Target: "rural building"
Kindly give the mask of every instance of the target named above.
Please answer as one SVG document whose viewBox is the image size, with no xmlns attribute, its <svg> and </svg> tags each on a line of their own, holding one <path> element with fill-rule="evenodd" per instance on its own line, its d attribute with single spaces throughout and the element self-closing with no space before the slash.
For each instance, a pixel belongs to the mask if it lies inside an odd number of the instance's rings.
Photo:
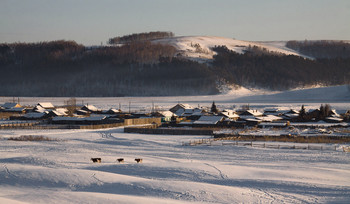
<svg viewBox="0 0 350 204">
<path fill-rule="evenodd" d="M 179 104 L 181 103 L 178 104 L 168 110 L 170 111 L 174 113 L 175 113 L 180 110 L 182 109 L 184 113 L 185 109 L 193 109 L 193 107 L 188 104 Z"/>
<path fill-rule="evenodd" d="M 5 109 L 20 108 L 23 107 L 18 103 L 6 103 L 2 105 L 1 106 Z"/>
<path fill-rule="evenodd" d="M 80 109 L 86 111 L 93 113 L 98 113 L 103 112 L 96 107 L 92 105 L 85 105 Z"/>
<path fill-rule="evenodd" d="M 223 121 L 224 121 L 224 117 L 222 116 L 201 116 L 199 119 L 193 122 L 194 125 L 216 125 Z"/>
<path fill-rule="evenodd" d="M 236 120 L 239 119 L 239 115 L 234 112 L 236 111 L 232 110 L 228 110 L 226 109 L 219 113 L 219 115 L 224 116 L 224 117 L 232 120 Z"/>
<path fill-rule="evenodd" d="M 45 109 L 54 109 L 55 108 L 53 104 L 49 102 L 45 102 L 43 103 L 38 103 L 37 106 L 39 106 Z"/>
<path fill-rule="evenodd" d="M 172 120 L 173 117 L 177 117 L 178 116 L 174 113 L 170 111 L 159 111 L 155 112 L 154 114 L 151 114 L 155 117 L 161 117 L 162 119 L 162 121 L 168 122 Z"/>
</svg>

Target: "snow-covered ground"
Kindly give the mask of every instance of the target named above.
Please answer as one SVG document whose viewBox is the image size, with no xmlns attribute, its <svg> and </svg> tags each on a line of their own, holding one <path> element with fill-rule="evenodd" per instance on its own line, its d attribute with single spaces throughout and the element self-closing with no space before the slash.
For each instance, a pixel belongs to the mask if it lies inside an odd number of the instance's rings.
<svg viewBox="0 0 350 204">
<path fill-rule="evenodd" d="M 201 62 L 205 62 L 208 60 L 213 59 L 213 57 L 216 53 L 210 49 L 216 46 L 225 46 L 229 49 L 234 51 L 238 53 L 243 53 L 250 46 L 257 46 L 263 48 L 265 48 L 270 51 L 281 53 L 288 55 L 294 55 L 301 56 L 306 58 L 310 58 L 299 53 L 294 50 L 290 49 L 286 47 L 286 42 L 284 41 L 258 42 L 238 40 L 232 38 L 228 38 L 212 36 L 183 36 L 179 37 L 176 37 L 157 40 L 153 41 L 156 43 L 168 44 L 172 45 L 178 49 L 179 53 L 184 57 Z"/>
<path fill-rule="evenodd" d="M 182 142 L 209 137 L 189 136 L 155 135 L 127 134 L 123 133 L 123 128 L 98 130 L 0 130 L 0 203 L 154 203 L 293 203 L 350 203 L 350 154 L 339 151 L 331 151 L 276 149 L 236 146 L 181 146 Z M 5 139 L 22 135 L 39 135 L 59 140 L 41 142 L 15 141 Z M 102 157 L 102 163 L 93 163 L 89 160 L 93 157 Z M 141 157 L 144 162 L 138 164 L 133 160 Z M 117 158 L 124 158 L 126 163 L 117 163 Z M 103 137 L 102 133 L 111 133 L 109 137 Z"/>
</svg>

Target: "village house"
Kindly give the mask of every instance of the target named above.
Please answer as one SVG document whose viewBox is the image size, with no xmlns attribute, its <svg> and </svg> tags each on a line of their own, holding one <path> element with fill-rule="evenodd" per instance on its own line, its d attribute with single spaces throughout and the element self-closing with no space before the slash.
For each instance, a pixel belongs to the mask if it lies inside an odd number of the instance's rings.
<svg viewBox="0 0 350 204">
<path fill-rule="evenodd" d="M 230 110 L 226 109 L 224 110 L 217 115 L 224 116 L 226 118 L 233 120 L 234 120 L 234 121 L 239 119 L 239 115 L 237 114 L 236 113 L 234 110 Z"/>
<path fill-rule="evenodd" d="M 206 116 L 202 116 L 197 120 L 193 122 L 193 125 L 198 126 L 209 126 L 218 125 L 219 123 L 224 121 L 224 117 L 222 116 L 208 116 L 204 115 Z"/>
<path fill-rule="evenodd" d="M 178 112 L 179 110 L 183 110 L 178 113 L 182 112 L 185 112 L 185 109 L 193 109 L 193 107 L 188 104 L 180 104 L 180 103 L 178 104 L 168 110 L 174 113 Z"/>
<path fill-rule="evenodd" d="M 247 110 L 243 112 L 240 114 L 239 115 L 241 119 L 252 118 L 259 117 L 263 115 L 264 114 L 257 110 L 253 110 L 249 109 L 251 110 Z"/>
<path fill-rule="evenodd" d="M 96 107 L 92 105 L 85 105 L 80 109 L 91 113 L 100 113 L 103 111 L 101 110 Z"/>
<path fill-rule="evenodd" d="M 45 109 L 55 109 L 55 107 L 52 103 L 48 102 L 40 102 L 42 103 L 38 103 L 37 106 L 39 106 Z"/>
<path fill-rule="evenodd" d="M 2 104 L 4 105 L 0 105 L 5 109 L 6 109 L 21 108 L 22 106 L 18 103 L 12 103 L 7 102 L 7 103 Z"/>
<path fill-rule="evenodd" d="M 170 111 L 158 111 L 152 114 L 153 117 L 160 117 L 162 118 L 162 122 L 169 122 L 173 120 L 171 119 L 178 116 L 174 113 Z"/>
</svg>

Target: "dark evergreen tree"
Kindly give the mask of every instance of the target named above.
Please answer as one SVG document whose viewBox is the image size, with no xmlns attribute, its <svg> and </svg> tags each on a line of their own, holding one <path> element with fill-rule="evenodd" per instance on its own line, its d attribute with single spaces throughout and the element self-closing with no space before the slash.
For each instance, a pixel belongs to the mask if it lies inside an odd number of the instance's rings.
<svg viewBox="0 0 350 204">
<path fill-rule="evenodd" d="M 218 110 L 216 106 L 214 100 L 211 107 L 211 112 L 214 113 L 218 113 Z"/>
<path fill-rule="evenodd" d="M 306 114 L 307 116 L 306 111 L 304 105 L 302 105 L 301 110 L 299 112 L 299 119 L 303 121 L 307 120 L 306 119 Z"/>
</svg>

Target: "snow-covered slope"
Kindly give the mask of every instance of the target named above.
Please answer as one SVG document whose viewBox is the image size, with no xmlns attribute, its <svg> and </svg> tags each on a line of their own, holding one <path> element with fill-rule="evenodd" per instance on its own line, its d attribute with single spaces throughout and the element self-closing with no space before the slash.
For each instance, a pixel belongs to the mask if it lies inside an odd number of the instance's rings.
<svg viewBox="0 0 350 204">
<path fill-rule="evenodd" d="M 211 50 L 212 47 L 225 45 L 227 48 L 232 50 L 238 53 L 244 53 L 244 51 L 249 45 L 254 46 L 265 48 L 270 51 L 282 53 L 288 55 L 292 55 L 303 56 L 295 51 L 285 47 L 286 42 L 281 41 L 277 42 L 261 42 L 245 41 L 228 38 L 221 37 L 207 36 L 183 36 L 181 37 L 177 37 L 157 40 L 153 41 L 156 43 L 169 44 L 175 46 L 179 51 L 182 56 L 187 57 L 194 60 L 201 61 L 205 61 L 209 59 L 212 59 L 214 54 L 217 54 Z M 307 57 L 306 55 L 302 57 Z"/>
<path fill-rule="evenodd" d="M 288 91 L 272 94 L 258 94 L 242 97 L 232 101 L 259 102 L 276 102 L 280 103 L 293 102 L 319 102 L 323 103 L 332 102 L 350 102 L 350 89 L 346 84 L 341 86 L 337 86 L 323 87 L 303 89 L 294 90 Z"/>
</svg>

